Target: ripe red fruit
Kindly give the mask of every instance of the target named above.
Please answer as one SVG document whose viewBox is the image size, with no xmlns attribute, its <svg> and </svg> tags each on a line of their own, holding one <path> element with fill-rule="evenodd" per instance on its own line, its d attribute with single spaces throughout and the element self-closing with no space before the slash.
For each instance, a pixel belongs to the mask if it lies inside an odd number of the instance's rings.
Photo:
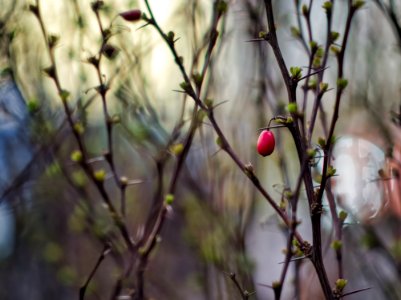
<svg viewBox="0 0 401 300">
<path fill-rule="evenodd" d="M 263 130 L 260 134 L 257 143 L 257 150 L 259 154 L 263 156 L 267 156 L 271 154 L 274 150 L 275 146 L 275 138 L 273 133 L 269 130 Z"/>
<path fill-rule="evenodd" d="M 130 11 L 123 12 L 119 14 L 124 20 L 132 22 L 140 20 L 142 16 L 142 14 L 141 10 L 137 9 L 132 9 L 134 10 L 128 10 Z"/>
</svg>

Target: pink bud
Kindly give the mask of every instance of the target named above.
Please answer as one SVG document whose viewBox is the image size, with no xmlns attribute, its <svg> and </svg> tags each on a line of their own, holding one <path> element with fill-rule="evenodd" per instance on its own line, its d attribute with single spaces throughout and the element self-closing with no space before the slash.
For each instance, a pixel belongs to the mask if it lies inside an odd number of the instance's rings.
<svg viewBox="0 0 401 300">
<path fill-rule="evenodd" d="M 141 19 L 142 14 L 141 10 L 137 9 L 133 9 L 133 10 L 126 11 L 119 14 L 124 20 L 128 21 L 133 22 L 137 21 Z"/>
<path fill-rule="evenodd" d="M 267 156 L 271 154 L 274 150 L 275 146 L 275 139 L 274 135 L 271 131 L 267 130 L 263 130 L 265 131 L 262 131 L 258 139 L 257 144 L 257 150 L 259 154 L 263 156 Z"/>
</svg>

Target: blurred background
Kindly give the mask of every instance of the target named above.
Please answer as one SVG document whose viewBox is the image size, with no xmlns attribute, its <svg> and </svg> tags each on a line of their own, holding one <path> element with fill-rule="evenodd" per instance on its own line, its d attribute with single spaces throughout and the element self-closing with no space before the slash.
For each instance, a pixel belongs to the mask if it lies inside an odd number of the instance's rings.
<svg viewBox="0 0 401 300">
<path fill-rule="evenodd" d="M 0 25 L 1 76 L 0 95 L 0 299 L 78 299 L 78 291 L 85 281 L 103 248 L 102 237 L 114 234 L 116 230 L 96 191 L 82 170 L 71 161 L 70 154 L 77 147 L 69 129 L 54 83 L 43 72 L 50 62 L 39 24 L 27 7 L 32 2 L 21 0 L 1 0 Z M 333 159 L 339 175 L 334 180 L 336 200 L 340 209 L 349 212 L 343 231 L 344 274 L 348 282 L 345 292 L 369 288 L 346 299 L 401 299 L 401 183 L 399 175 L 401 159 L 401 104 L 400 99 L 401 57 L 400 2 L 368 1 L 354 19 L 345 60 L 345 75 L 349 83 L 343 98 L 336 134 L 337 140 Z M 178 183 L 175 200 L 146 271 L 146 292 L 151 299 L 240 299 L 238 292 L 227 274 L 233 272 L 245 290 L 257 292 L 250 299 L 274 299 L 273 291 L 268 286 L 280 277 L 287 234 L 272 210 L 248 180 L 216 143 L 216 134 L 205 118 L 196 135 Z M 113 147 L 118 173 L 140 183 L 127 187 L 126 221 L 133 236 L 140 235 L 151 207 L 158 180 L 168 183 L 191 120 L 193 101 L 177 91 L 182 78 L 169 50 L 156 31 L 142 22 L 128 23 L 116 15 L 133 7 L 146 11 L 143 1 L 107 0 L 100 14 L 103 24 L 111 27 L 114 53 L 102 61 L 102 75 L 110 88 L 107 99 L 111 115 L 119 122 L 114 127 Z M 219 28 L 220 34 L 202 94 L 203 99 L 214 99 L 216 117 L 231 145 L 242 161 L 251 163 L 266 189 L 278 203 L 286 189 L 295 187 L 299 171 L 297 154 L 290 135 L 285 129 L 275 129 L 278 150 L 266 159 L 255 152 L 259 128 L 266 126 L 273 116 L 285 114 L 286 91 L 275 60 L 267 44 L 249 41 L 267 28 L 263 0 L 232 0 Z M 66 0 L 61 1 L 41 0 L 41 11 L 47 31 L 59 37 L 55 53 L 61 85 L 70 92 L 69 104 L 84 129 L 84 140 L 93 158 L 100 158 L 108 147 L 101 102 L 95 88 L 99 85 L 95 69 L 86 60 L 100 50 L 101 36 L 90 1 Z M 176 46 L 189 73 L 201 69 L 210 27 L 213 0 L 151 0 L 150 4 L 160 25 L 166 32 L 173 31 L 178 39 Z M 308 66 L 308 57 L 291 27 L 298 27 L 296 4 L 306 1 L 273 1 L 279 40 L 287 66 Z M 285 283 L 283 299 L 323 299 L 315 272 L 309 261 L 300 260 L 290 264 L 290 272 Z M 108 256 L 101 265 L 88 289 L 87 299 L 108 299 L 122 268 L 119 262 Z M 335 253 L 330 244 L 333 239 L 333 227 L 329 210 L 326 206 L 323 221 L 323 244 L 326 268 L 332 284 L 337 279 Z M 325 43 L 326 16 L 322 8 L 323 1 L 314 1 L 311 17 L 315 38 L 319 44 Z M 299 228 L 306 240 L 312 240 L 306 198 L 302 191 L 299 212 L 302 222 Z M 336 1 L 333 30 L 343 33 L 346 14 L 346 1 Z M 324 80 L 334 87 L 336 78 L 336 60 L 330 56 Z M 322 101 L 326 114 L 331 115 L 335 92 L 329 92 Z M 106 187 L 118 207 L 117 189 L 108 178 Z M 107 165 L 103 159 L 93 159 L 92 164 L 107 170 Z M 163 156 L 164 175 L 160 180 L 157 166 Z M 323 131 L 319 122 L 313 138 L 316 143 Z"/>
</svg>

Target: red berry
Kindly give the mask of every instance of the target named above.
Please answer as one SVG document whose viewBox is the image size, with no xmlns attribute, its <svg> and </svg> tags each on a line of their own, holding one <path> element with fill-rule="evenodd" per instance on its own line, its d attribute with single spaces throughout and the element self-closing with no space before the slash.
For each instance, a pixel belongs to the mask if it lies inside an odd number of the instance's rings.
<svg viewBox="0 0 401 300">
<path fill-rule="evenodd" d="M 137 9 L 132 9 L 134 10 L 128 10 L 130 11 L 123 12 L 119 14 L 124 20 L 132 22 L 140 20 L 142 16 L 142 14 L 141 10 Z"/>
<path fill-rule="evenodd" d="M 257 150 L 259 154 L 263 156 L 267 156 L 271 154 L 274 150 L 275 146 L 275 139 L 274 135 L 271 131 L 267 130 L 263 130 L 265 131 L 262 131 L 258 139 L 257 144 Z"/>
</svg>

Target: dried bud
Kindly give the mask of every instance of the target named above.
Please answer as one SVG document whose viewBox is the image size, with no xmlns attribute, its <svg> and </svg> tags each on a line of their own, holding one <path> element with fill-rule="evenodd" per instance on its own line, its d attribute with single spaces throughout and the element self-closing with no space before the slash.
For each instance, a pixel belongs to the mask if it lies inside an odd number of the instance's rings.
<svg viewBox="0 0 401 300">
<path fill-rule="evenodd" d="M 133 9 L 133 10 L 126 11 L 119 14 L 124 20 L 131 22 L 139 21 L 141 19 L 142 15 L 142 14 L 141 10 L 137 9 Z"/>
<path fill-rule="evenodd" d="M 55 35 L 49 35 L 48 38 L 48 44 L 50 49 L 54 48 L 59 40 L 59 37 Z"/>
<path fill-rule="evenodd" d="M 30 11 L 37 16 L 39 16 L 39 9 L 37 5 L 30 4 L 28 8 L 29 10 Z"/>
<path fill-rule="evenodd" d="M 106 57 L 111 60 L 115 58 L 118 54 L 119 53 L 119 49 L 114 46 L 110 44 L 105 44 L 102 49 L 102 52 L 105 56 Z"/>
<path fill-rule="evenodd" d="M 98 0 L 99 1 L 94 1 L 91 3 L 91 7 L 94 12 L 96 12 L 101 9 L 104 5 L 104 1 Z"/>
</svg>

